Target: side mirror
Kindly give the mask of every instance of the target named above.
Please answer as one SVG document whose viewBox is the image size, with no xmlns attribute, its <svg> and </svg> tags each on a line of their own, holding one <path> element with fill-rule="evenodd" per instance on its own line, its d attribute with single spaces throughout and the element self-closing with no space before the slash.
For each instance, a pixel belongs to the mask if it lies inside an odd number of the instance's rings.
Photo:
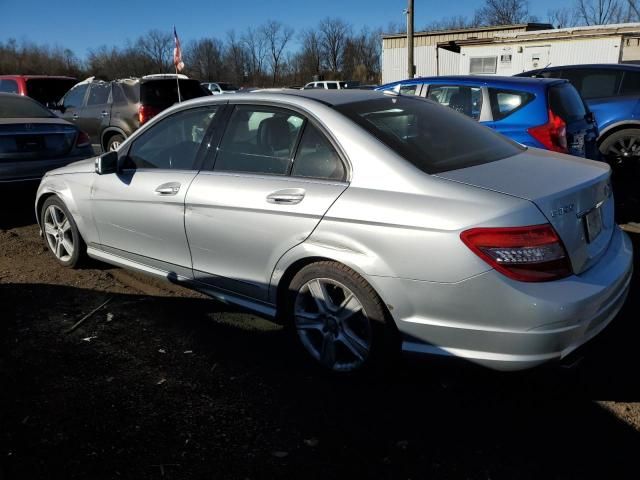
<svg viewBox="0 0 640 480">
<path fill-rule="evenodd" d="M 109 174 L 113 173 L 117 173 L 118 169 L 118 153 L 115 151 L 111 151 L 106 153 L 105 153 L 95 159 L 95 172 L 99 175 Z"/>
</svg>

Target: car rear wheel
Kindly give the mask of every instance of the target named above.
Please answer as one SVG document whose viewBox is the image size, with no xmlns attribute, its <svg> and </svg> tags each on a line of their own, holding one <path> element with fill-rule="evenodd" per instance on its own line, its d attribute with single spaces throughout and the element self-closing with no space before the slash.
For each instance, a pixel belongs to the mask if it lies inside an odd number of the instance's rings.
<svg viewBox="0 0 640 480">
<path fill-rule="evenodd" d="M 114 151 L 118 149 L 120 145 L 124 142 L 125 139 L 123 135 L 118 134 L 114 134 L 116 135 L 111 136 L 108 141 L 107 144 L 107 151 Z"/>
<path fill-rule="evenodd" d="M 58 262 L 64 266 L 72 268 L 76 267 L 84 254 L 85 246 L 73 218 L 64 204 L 59 198 L 52 196 L 46 200 L 42 208 L 41 213 L 42 230 L 48 247 L 55 257 Z"/>
<path fill-rule="evenodd" d="M 640 220 L 640 194 L 638 194 L 638 186 L 640 182 L 640 129 L 626 129 L 614 133 L 609 136 L 601 143 L 600 150 L 609 164 L 612 168 L 612 180 L 617 208 L 616 217 L 619 222 L 634 221 Z"/>
<path fill-rule="evenodd" d="M 345 374 L 363 371 L 374 365 L 391 364 L 394 356 L 399 351 L 396 331 L 387 317 L 386 310 L 381 300 L 370 285 L 359 275 L 344 265 L 334 262 L 325 261 L 311 264 L 305 267 L 294 276 L 289 286 L 287 307 L 288 325 L 291 329 L 295 340 L 305 356 L 327 371 Z"/>
</svg>

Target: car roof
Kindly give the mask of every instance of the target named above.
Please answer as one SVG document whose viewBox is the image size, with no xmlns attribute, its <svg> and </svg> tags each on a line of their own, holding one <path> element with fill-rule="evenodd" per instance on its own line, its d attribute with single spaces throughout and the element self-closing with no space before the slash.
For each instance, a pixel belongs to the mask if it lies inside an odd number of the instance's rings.
<svg viewBox="0 0 640 480">
<path fill-rule="evenodd" d="M 386 97 L 385 93 L 377 91 L 354 89 L 332 90 L 328 89 L 310 89 L 304 90 L 289 89 L 276 92 L 288 96 L 293 96 L 307 98 L 313 100 L 332 106 Z"/>
<path fill-rule="evenodd" d="M 450 76 L 422 77 L 395 82 L 386 85 L 382 85 L 380 88 L 393 86 L 399 84 L 404 85 L 431 82 L 444 83 L 448 82 L 463 83 L 482 83 L 487 85 L 491 85 L 499 87 L 520 86 L 530 86 L 537 87 L 567 81 L 562 79 L 552 78 L 511 77 L 504 76 L 482 75 L 454 75 Z"/>
<path fill-rule="evenodd" d="M 596 69 L 619 70 L 631 70 L 640 71 L 640 65 L 630 64 L 577 64 L 573 65 L 551 66 L 550 67 L 528 71 L 530 72 L 553 71 L 567 69 Z"/>
</svg>

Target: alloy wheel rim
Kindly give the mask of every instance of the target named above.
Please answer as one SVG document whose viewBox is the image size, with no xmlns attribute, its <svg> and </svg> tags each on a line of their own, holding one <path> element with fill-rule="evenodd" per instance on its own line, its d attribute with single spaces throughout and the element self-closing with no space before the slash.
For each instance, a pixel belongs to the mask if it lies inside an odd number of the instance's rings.
<svg viewBox="0 0 640 480">
<path fill-rule="evenodd" d="M 313 358 L 327 368 L 335 371 L 346 372 L 355 371 L 363 365 L 370 355 L 372 335 L 371 323 L 361 302 L 351 290 L 339 282 L 325 278 L 317 278 L 306 282 L 298 292 L 294 306 L 294 315 L 296 331 L 303 346 Z"/>
<path fill-rule="evenodd" d="M 74 252 L 74 245 L 71 225 L 69 220 L 63 210 L 59 207 L 55 205 L 51 205 L 46 209 L 43 221 L 45 235 L 50 249 L 59 260 L 64 262 L 70 260 Z"/>
<path fill-rule="evenodd" d="M 115 141 L 111 143 L 110 147 L 110 151 L 116 151 L 119 147 L 121 143 L 120 141 Z"/>
<path fill-rule="evenodd" d="M 609 146 L 608 154 L 621 161 L 627 158 L 640 156 L 640 141 L 637 137 L 633 136 L 631 137 L 625 137 L 618 139 L 610 148 Z"/>
</svg>

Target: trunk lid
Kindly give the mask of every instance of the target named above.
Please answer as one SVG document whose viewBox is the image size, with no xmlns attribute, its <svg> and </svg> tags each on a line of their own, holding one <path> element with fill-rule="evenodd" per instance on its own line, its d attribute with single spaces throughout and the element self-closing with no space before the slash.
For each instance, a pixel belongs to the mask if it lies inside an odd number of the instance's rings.
<svg viewBox="0 0 640 480">
<path fill-rule="evenodd" d="M 78 133 L 77 129 L 66 122 L 54 119 L 22 119 L 17 121 L 13 118 L 13 122 L 6 121 L 0 122 L 0 161 L 32 160 L 51 159 L 67 155 L 73 147 Z"/>
<path fill-rule="evenodd" d="M 554 228 L 566 247 L 574 272 L 578 275 L 594 264 L 605 251 L 615 227 L 613 202 L 610 183 L 610 167 L 606 164 L 536 149 L 530 149 L 518 155 L 486 164 L 440 173 L 436 176 L 528 200 L 535 204 Z"/>
</svg>

